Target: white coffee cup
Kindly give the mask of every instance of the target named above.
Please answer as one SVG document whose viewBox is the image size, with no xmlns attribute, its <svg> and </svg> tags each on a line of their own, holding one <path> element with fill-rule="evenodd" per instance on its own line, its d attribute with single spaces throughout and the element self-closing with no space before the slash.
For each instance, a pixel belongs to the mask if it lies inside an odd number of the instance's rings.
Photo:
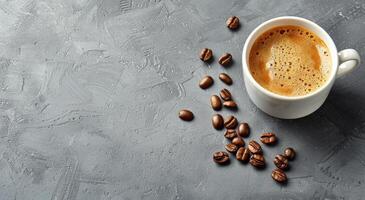
<svg viewBox="0 0 365 200">
<path fill-rule="evenodd" d="M 314 112 L 323 104 L 329 93 L 333 85 L 336 78 L 348 73 L 358 66 L 360 62 L 360 57 L 357 51 L 353 49 L 346 49 L 338 52 L 336 47 L 333 41 L 327 32 L 318 25 L 313 22 L 303 18 L 290 16 L 283 16 L 266 21 L 257 27 L 248 37 L 243 48 L 242 59 L 244 80 L 247 92 L 253 103 L 264 112 L 272 116 L 285 119 L 293 119 L 306 116 Z M 293 25 L 302 27 L 307 29 L 314 33 L 324 41 L 328 48 L 332 61 L 332 69 L 327 82 L 315 91 L 306 95 L 300 96 L 285 96 L 274 93 L 266 89 L 256 82 L 250 72 L 248 64 L 249 56 L 252 45 L 259 36 L 269 29 L 279 26 L 284 26 L 287 25 Z"/>
</svg>

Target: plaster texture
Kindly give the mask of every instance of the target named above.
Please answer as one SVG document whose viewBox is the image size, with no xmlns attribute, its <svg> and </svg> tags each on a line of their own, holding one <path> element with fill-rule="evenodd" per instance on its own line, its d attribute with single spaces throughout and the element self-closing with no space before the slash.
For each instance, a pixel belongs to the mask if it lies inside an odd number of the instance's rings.
<svg viewBox="0 0 365 200">
<path fill-rule="evenodd" d="M 294 120 L 281 120 L 270 117 L 258 110 L 250 101 L 246 93 L 242 77 L 241 52 L 246 37 L 258 25 L 264 21 L 277 16 L 290 15 L 305 17 L 321 25 L 333 38 L 339 49 L 356 48 L 365 59 L 365 0 L 324 0 L 320 1 L 304 0 L 218 0 L 51 0 L 0 0 L 0 200 L 70 200 L 189 199 L 361 199 L 365 199 L 365 67 L 363 63 L 354 73 L 338 79 L 325 104 L 315 113 L 305 118 Z M 221 168 L 212 162 L 212 152 L 223 149 L 226 142 L 222 133 L 213 129 L 210 120 L 213 113 L 208 98 L 226 86 L 216 78 L 221 71 L 230 74 L 235 82 L 229 87 L 240 109 L 234 113 L 240 121 L 247 121 L 253 130 L 250 139 L 258 139 L 260 132 L 274 131 L 280 139 L 278 145 L 264 150 L 268 165 L 266 169 L 258 171 L 247 165 L 240 164 L 233 159 L 230 165 Z M 288 146 L 294 147 L 298 152 L 297 159 L 290 163 L 292 169 L 288 172 L 289 182 L 285 186 L 276 184 L 269 175 L 274 166 L 270 160 Z M 198 57 L 199 49 L 209 47 L 214 51 L 215 61 L 210 64 L 203 64 Z M 239 16 L 242 27 L 234 33 L 225 28 L 225 19 L 231 15 Z M 217 62 L 217 57 L 225 52 L 231 52 L 235 63 L 229 68 L 222 68 Z M 195 112 L 195 120 L 189 123 L 179 120 L 176 113 L 183 108 L 188 108 Z M 212 75 L 216 80 L 214 86 L 204 92 L 198 86 L 198 82 L 205 75 Z M 233 113 L 223 109 L 222 114 L 226 116 Z"/>
</svg>

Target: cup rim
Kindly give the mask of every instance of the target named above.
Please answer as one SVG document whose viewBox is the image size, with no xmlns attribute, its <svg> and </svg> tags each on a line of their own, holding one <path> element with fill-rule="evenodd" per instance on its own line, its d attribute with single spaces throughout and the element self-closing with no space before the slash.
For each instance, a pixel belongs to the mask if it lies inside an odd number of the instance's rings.
<svg viewBox="0 0 365 200">
<path fill-rule="evenodd" d="M 329 35 L 322 27 L 315 23 L 307 19 L 301 17 L 291 16 L 283 16 L 279 17 L 273 18 L 264 22 L 259 25 L 250 33 L 245 42 L 242 53 L 242 62 L 243 68 L 244 78 L 248 77 L 250 82 L 260 91 L 270 97 L 282 100 L 300 100 L 308 98 L 314 96 L 318 94 L 324 90 L 332 84 L 333 84 L 338 68 L 338 55 L 337 57 L 338 52 L 335 44 L 332 39 Z M 324 33 L 325 38 L 320 37 L 326 44 L 329 49 L 331 49 L 331 53 L 336 55 L 331 55 L 332 59 L 332 65 L 331 74 L 328 79 L 326 83 L 319 88 L 313 92 L 309 93 L 305 95 L 297 96 L 286 96 L 277 94 L 268 90 L 259 84 L 253 77 L 249 70 L 249 67 L 246 59 L 246 55 L 250 49 L 248 49 L 248 45 L 251 40 L 257 38 L 253 38 L 254 34 L 260 30 L 264 26 L 278 20 L 283 20 L 286 19 L 303 21 L 318 29 L 319 31 Z"/>
</svg>

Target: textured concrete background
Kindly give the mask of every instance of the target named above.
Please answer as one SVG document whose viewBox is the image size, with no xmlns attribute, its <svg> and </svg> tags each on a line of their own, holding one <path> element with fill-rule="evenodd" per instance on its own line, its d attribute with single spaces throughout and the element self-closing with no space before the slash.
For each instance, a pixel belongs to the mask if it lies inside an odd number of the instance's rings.
<svg viewBox="0 0 365 200">
<path fill-rule="evenodd" d="M 0 0 L 0 200 L 86 199 L 90 200 L 109 199 L 275 199 L 364 199 L 365 181 L 365 67 L 363 63 L 356 72 L 338 80 L 326 103 L 314 114 L 300 120 L 281 120 L 270 117 L 258 110 L 247 98 L 241 74 L 241 49 L 248 34 L 260 23 L 273 17 L 285 15 L 294 15 L 308 18 L 323 26 L 333 38 L 339 49 L 356 48 L 365 59 L 365 1 L 339 0 L 307 1 L 279 0 L 223 0 L 216 1 L 202 0 L 134 0 Z M 206 74 L 216 77 L 221 72 L 226 72 L 234 78 L 234 84 L 229 87 L 240 108 L 236 115 L 239 120 L 249 122 L 253 132 L 250 139 L 256 139 L 262 131 L 275 131 L 280 138 L 279 144 L 271 148 L 264 147 L 266 157 L 269 161 L 266 170 L 258 171 L 249 166 L 233 161 L 229 166 L 219 167 L 211 161 L 212 152 L 222 149 L 226 142 L 222 133 L 212 129 L 209 118 L 214 113 L 209 104 L 209 96 L 225 86 L 217 80 L 213 87 L 205 91 L 198 88 L 198 81 Z M 282 187 L 271 180 L 270 173 L 274 166 L 270 159 L 289 145 L 297 149 L 298 157 L 291 165 L 288 185 Z M 197 52 L 204 47 L 212 48 L 216 56 L 230 51 L 236 60 L 231 68 L 224 69 L 215 62 L 209 66 L 199 61 Z M 225 26 L 225 19 L 232 14 L 240 17 L 242 28 L 237 32 L 230 32 Z M 192 123 L 183 122 L 177 118 L 177 112 L 182 108 L 189 108 L 195 112 L 196 118 Z M 223 116 L 231 113 L 224 109 Z"/>
</svg>

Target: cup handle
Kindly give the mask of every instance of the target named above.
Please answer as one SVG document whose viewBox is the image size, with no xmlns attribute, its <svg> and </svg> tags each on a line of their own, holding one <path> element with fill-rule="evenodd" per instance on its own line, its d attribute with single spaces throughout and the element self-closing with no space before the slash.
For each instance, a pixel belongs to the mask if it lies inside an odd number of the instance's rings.
<svg viewBox="0 0 365 200">
<path fill-rule="evenodd" d="M 360 62 L 360 56 L 358 52 L 356 50 L 352 49 L 344 49 L 338 53 L 340 65 L 339 64 L 338 70 L 336 76 L 336 78 L 338 78 L 350 72 L 358 66 L 359 66 Z"/>
</svg>

